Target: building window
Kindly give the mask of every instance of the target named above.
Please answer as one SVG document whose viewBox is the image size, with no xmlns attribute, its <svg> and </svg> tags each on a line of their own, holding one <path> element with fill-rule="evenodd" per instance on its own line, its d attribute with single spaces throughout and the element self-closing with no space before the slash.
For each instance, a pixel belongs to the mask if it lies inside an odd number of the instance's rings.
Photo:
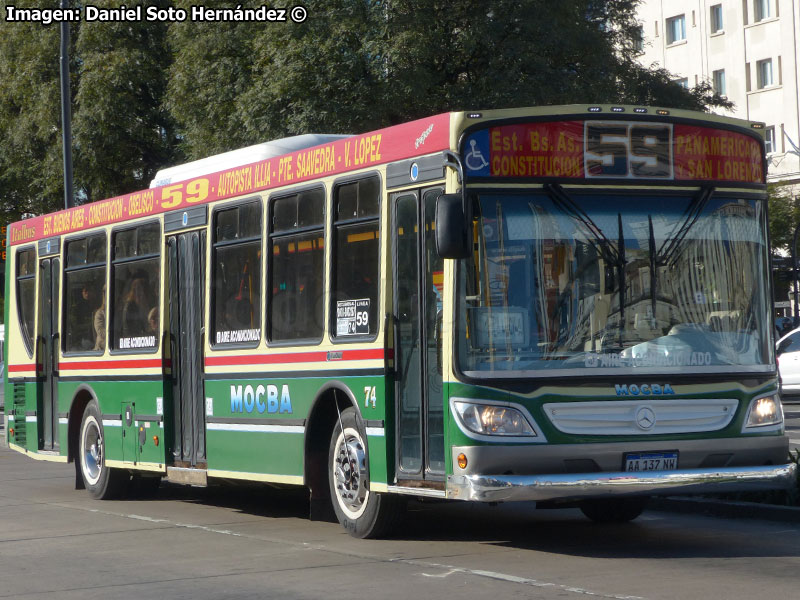
<svg viewBox="0 0 800 600">
<path fill-rule="evenodd" d="M 724 27 L 723 21 L 722 4 L 717 4 L 710 7 L 710 16 L 711 32 L 716 33 L 722 31 Z"/>
<path fill-rule="evenodd" d="M 726 95 L 726 87 L 725 70 L 723 69 L 713 71 L 713 91 L 720 95 Z"/>
<path fill-rule="evenodd" d="M 242 344 L 257 345 L 261 338 L 261 241 L 262 205 L 258 200 L 216 212 L 214 216 L 214 237 L 213 252 L 214 274 L 211 293 L 212 334 L 211 341 L 213 345 L 232 344 Z"/>
<path fill-rule="evenodd" d="M 160 227 L 157 222 L 114 232 L 113 244 L 114 248 L 112 283 L 113 283 L 111 312 L 112 318 L 112 347 L 117 350 L 130 351 L 154 351 L 159 341 L 160 323 L 159 307 L 160 303 Z"/>
<path fill-rule="evenodd" d="M 346 340 L 356 336 L 374 336 L 378 332 L 380 265 L 379 221 L 380 197 L 380 180 L 376 176 L 337 186 L 334 192 L 334 239 L 332 318 L 331 334 L 339 341 Z"/>
<path fill-rule="evenodd" d="M 678 15 L 680 16 L 673 17 L 666 20 L 666 27 L 667 45 L 686 39 L 686 32 L 685 15 Z"/>
<path fill-rule="evenodd" d="M 678 79 L 674 80 L 674 83 L 676 83 L 682 87 L 686 89 L 689 89 L 689 82 L 688 78 L 680 78 L 682 79 Z"/>
<path fill-rule="evenodd" d="M 765 129 L 765 150 L 767 154 L 773 153 L 777 151 L 776 141 L 775 136 L 775 126 L 770 126 Z"/>
<path fill-rule="evenodd" d="M 773 85 L 774 82 L 773 77 L 772 59 L 766 59 L 757 62 L 756 66 L 757 74 L 757 89 L 761 89 Z"/>
<path fill-rule="evenodd" d="M 644 52 L 644 32 L 643 27 L 640 26 L 635 29 L 633 40 L 633 47 L 636 52 Z"/>
<path fill-rule="evenodd" d="M 324 188 L 315 188 L 271 200 L 271 221 L 268 252 L 269 260 L 269 301 L 267 325 L 269 341 L 286 341 L 307 340 L 316 342 L 321 339 L 323 330 L 324 257 L 324 215 L 325 193 Z"/>
<path fill-rule="evenodd" d="M 30 356 L 33 350 L 34 328 L 34 320 L 36 301 L 35 279 L 36 275 L 36 251 L 32 248 L 17 252 L 16 275 L 18 320 L 26 350 Z"/>
<path fill-rule="evenodd" d="M 771 5 L 773 0 L 754 0 L 754 20 L 758 22 L 772 17 L 772 7 Z"/>
<path fill-rule="evenodd" d="M 64 279 L 63 301 L 64 315 L 64 351 L 69 352 L 105 351 L 105 324 L 106 238 L 105 233 L 71 241 L 66 244 L 66 265 Z"/>
</svg>

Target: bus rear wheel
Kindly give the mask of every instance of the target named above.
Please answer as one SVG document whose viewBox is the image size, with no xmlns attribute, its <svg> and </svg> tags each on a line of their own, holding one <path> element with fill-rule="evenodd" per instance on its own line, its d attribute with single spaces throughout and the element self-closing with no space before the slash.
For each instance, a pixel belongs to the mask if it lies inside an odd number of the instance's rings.
<svg viewBox="0 0 800 600">
<path fill-rule="evenodd" d="M 328 478 L 333 507 L 338 520 L 351 535 L 358 538 L 375 538 L 388 534 L 397 522 L 402 509 L 398 498 L 384 494 L 375 493 L 369 489 L 369 476 L 367 466 L 367 449 L 364 435 L 359 427 L 355 409 L 351 407 L 341 412 L 341 425 L 338 421 L 334 428 L 329 449 L 328 468 Z"/>
<path fill-rule="evenodd" d="M 123 492 L 126 483 L 130 476 L 126 471 L 111 468 L 106 465 L 106 445 L 102 420 L 96 401 L 92 401 L 86 407 L 82 419 L 79 437 L 79 454 L 80 468 L 85 487 L 91 496 L 97 499 L 109 499 L 117 497 Z"/>
<path fill-rule="evenodd" d="M 580 508 L 584 515 L 595 522 L 602 523 L 620 523 L 632 521 L 641 515 L 647 504 L 647 498 L 613 498 L 586 500 L 580 503 Z"/>
</svg>

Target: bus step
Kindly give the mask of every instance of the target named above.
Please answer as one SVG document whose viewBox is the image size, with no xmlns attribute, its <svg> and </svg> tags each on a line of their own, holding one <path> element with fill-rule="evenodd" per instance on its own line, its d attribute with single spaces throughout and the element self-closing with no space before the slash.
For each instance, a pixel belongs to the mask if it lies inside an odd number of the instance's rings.
<svg viewBox="0 0 800 600">
<path fill-rule="evenodd" d="M 167 467 L 167 480 L 171 482 L 206 487 L 207 485 L 207 471 L 200 469 L 183 468 L 175 467 Z"/>
</svg>

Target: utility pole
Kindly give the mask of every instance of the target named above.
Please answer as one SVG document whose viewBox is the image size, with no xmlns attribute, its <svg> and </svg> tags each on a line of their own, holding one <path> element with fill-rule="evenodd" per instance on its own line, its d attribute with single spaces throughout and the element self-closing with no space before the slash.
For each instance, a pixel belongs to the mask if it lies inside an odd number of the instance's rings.
<svg viewBox="0 0 800 600">
<path fill-rule="evenodd" d="M 65 20 L 60 23 L 60 66 L 62 133 L 64 181 L 64 208 L 69 209 L 73 204 L 73 182 L 71 140 L 71 104 L 69 74 L 69 23 Z M 68 0 L 60 0 L 61 9 L 68 9 Z"/>
<path fill-rule="evenodd" d="M 793 327 L 798 327 L 800 324 L 800 308 L 798 305 L 798 276 L 797 249 L 798 234 L 800 233 L 800 223 L 794 230 L 793 240 L 791 248 L 792 269 L 793 277 Z"/>
</svg>

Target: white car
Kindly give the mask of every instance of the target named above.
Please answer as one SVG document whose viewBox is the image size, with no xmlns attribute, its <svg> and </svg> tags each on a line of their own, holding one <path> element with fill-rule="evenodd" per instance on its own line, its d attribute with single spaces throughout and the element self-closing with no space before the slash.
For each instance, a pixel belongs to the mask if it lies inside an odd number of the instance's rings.
<svg viewBox="0 0 800 600">
<path fill-rule="evenodd" d="M 800 328 L 791 331 L 779 339 L 776 344 L 776 352 L 778 359 L 778 367 L 781 383 L 781 393 L 787 395 L 800 395 Z"/>
</svg>

